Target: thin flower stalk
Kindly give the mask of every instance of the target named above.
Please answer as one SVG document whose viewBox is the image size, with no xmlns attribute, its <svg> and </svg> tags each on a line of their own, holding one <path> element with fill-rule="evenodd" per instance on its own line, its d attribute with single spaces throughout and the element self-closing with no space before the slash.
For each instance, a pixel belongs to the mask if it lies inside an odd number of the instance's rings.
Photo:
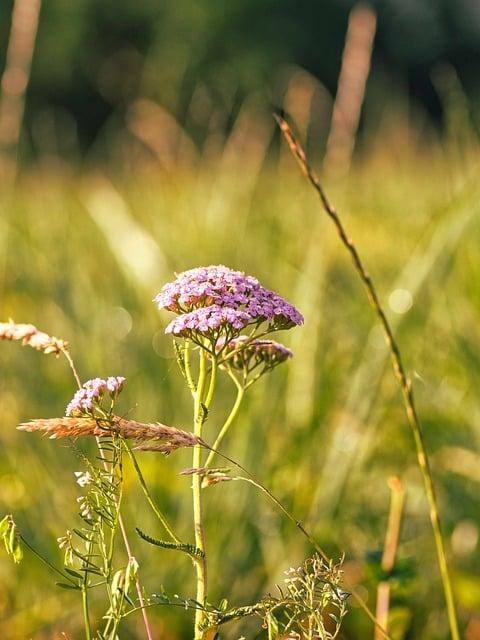
<svg viewBox="0 0 480 640">
<path fill-rule="evenodd" d="M 201 476 L 195 475 L 192 480 L 193 506 L 195 545 L 204 555 L 195 559 L 195 565 L 197 578 L 196 599 L 201 605 L 205 604 L 207 593 L 207 567 L 206 550 L 202 508 Z M 203 398 L 205 390 L 207 374 L 207 355 L 204 350 L 200 348 L 199 357 L 199 375 L 194 396 L 194 435 L 200 439 L 202 435 L 203 424 L 205 420 Z M 203 635 L 202 624 L 204 617 L 204 612 L 200 609 L 195 610 L 195 625 L 194 636 L 195 640 L 202 640 Z M 201 460 L 202 446 L 198 443 L 193 449 L 192 467 L 201 467 Z"/>
<path fill-rule="evenodd" d="M 330 202 L 322 185 L 307 160 L 305 152 L 293 134 L 287 122 L 277 114 L 275 118 L 293 155 L 299 164 L 302 171 L 319 195 L 324 211 L 334 224 L 340 239 L 351 257 L 355 268 L 366 289 L 368 299 L 382 326 L 386 342 L 391 354 L 393 369 L 401 388 L 407 420 L 411 428 L 415 443 L 418 463 L 423 479 L 425 491 L 429 505 L 429 512 L 435 543 L 438 563 L 441 576 L 452 640 L 460 640 L 459 629 L 455 601 L 440 520 L 436 494 L 421 425 L 417 413 L 412 384 L 405 370 L 400 350 L 371 278 L 366 269 L 354 243 L 350 238 L 338 213 Z"/>
<path fill-rule="evenodd" d="M 245 394 L 245 387 L 232 375 L 234 381 L 237 389 L 236 398 L 232 408 L 227 418 L 221 428 L 208 455 L 204 466 L 207 468 L 211 466 L 217 450 L 234 422 L 237 416 Z"/>
</svg>

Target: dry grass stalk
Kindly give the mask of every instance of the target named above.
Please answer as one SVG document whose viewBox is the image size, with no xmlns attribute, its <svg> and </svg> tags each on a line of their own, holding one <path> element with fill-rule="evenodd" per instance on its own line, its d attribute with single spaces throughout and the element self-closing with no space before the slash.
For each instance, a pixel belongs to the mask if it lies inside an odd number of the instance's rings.
<svg viewBox="0 0 480 640">
<path fill-rule="evenodd" d="M 0 340 L 5 340 L 22 341 L 22 346 L 29 346 L 37 350 L 42 351 L 46 354 L 53 353 L 58 355 L 68 348 L 68 343 L 55 337 L 40 331 L 32 324 L 17 324 L 12 320 L 0 323 Z"/>
<path fill-rule="evenodd" d="M 391 498 L 389 515 L 381 564 L 382 571 L 387 576 L 393 570 L 394 566 L 400 532 L 401 522 L 405 498 L 405 490 L 401 480 L 397 477 L 391 477 L 388 484 L 391 490 Z M 383 580 L 378 584 L 377 594 L 376 617 L 380 624 L 388 631 L 388 620 L 390 601 L 390 584 L 388 580 Z M 374 640 L 380 640 L 382 636 L 376 627 L 375 630 Z"/>
<path fill-rule="evenodd" d="M 143 423 L 114 416 L 111 422 L 91 418 L 71 417 L 44 419 L 38 419 L 19 425 L 18 430 L 33 432 L 40 431 L 52 439 L 68 437 L 93 436 L 99 437 L 116 433 L 124 438 L 134 440 L 138 443 L 152 442 L 156 443 L 146 446 L 138 446 L 143 450 L 153 450 L 168 454 L 180 448 L 189 447 L 201 444 L 198 438 L 191 433 L 159 423 Z"/>
<path fill-rule="evenodd" d="M 411 428 L 415 443 L 418 464 L 422 475 L 425 491 L 429 505 L 429 514 L 435 542 L 439 569 L 441 576 L 452 640 L 460 640 L 455 601 L 447 560 L 444 540 L 442 532 L 436 494 L 420 421 L 418 415 L 411 381 L 406 372 L 400 350 L 372 280 L 364 265 L 355 245 L 348 235 L 340 216 L 330 202 L 322 185 L 307 160 L 304 150 L 296 139 L 287 122 L 279 116 L 274 116 L 286 140 L 293 155 L 298 162 L 302 172 L 314 188 L 319 196 L 324 210 L 335 226 L 338 236 L 352 259 L 355 269 L 365 287 L 369 302 L 380 322 L 384 333 L 385 340 L 391 355 L 393 369 L 401 388 L 407 420 Z"/>
<path fill-rule="evenodd" d="M 23 117 L 24 109 L 25 95 L 30 75 L 30 71 L 38 26 L 41 0 L 15 0 L 13 6 L 11 28 L 5 67 L 1 82 L 0 119 L 0 149 L 5 155 L 9 154 L 14 170 L 16 163 L 16 155 Z"/>
<path fill-rule="evenodd" d="M 353 8 L 350 14 L 337 91 L 332 116 L 331 126 L 324 163 L 325 169 L 331 173 L 340 176 L 348 172 L 350 166 L 365 92 L 365 88 L 370 69 L 373 44 L 376 30 L 376 15 L 372 8 L 360 4 Z"/>
</svg>

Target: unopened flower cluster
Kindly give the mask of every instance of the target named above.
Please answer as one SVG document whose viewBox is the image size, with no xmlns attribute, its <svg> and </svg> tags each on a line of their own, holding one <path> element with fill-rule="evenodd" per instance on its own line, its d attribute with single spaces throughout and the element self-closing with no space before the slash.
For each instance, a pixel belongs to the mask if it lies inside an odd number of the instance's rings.
<svg viewBox="0 0 480 640">
<path fill-rule="evenodd" d="M 103 398 L 108 393 L 113 400 L 122 390 L 125 378 L 121 376 L 111 376 L 106 379 L 96 378 L 87 381 L 83 385 L 75 394 L 72 400 L 67 406 L 65 416 L 74 417 L 85 415 L 92 415 L 94 408 L 99 405 Z"/>
<path fill-rule="evenodd" d="M 264 322 L 268 322 L 269 330 L 286 329 L 303 323 L 303 317 L 296 308 L 276 293 L 262 286 L 257 279 L 242 272 L 233 270 L 221 265 L 193 269 L 180 273 L 174 281 L 165 285 L 160 293 L 154 299 L 160 309 L 169 310 L 179 315 L 166 327 L 166 332 L 175 336 L 195 339 L 198 334 L 216 341 L 221 335 L 232 337 L 237 336 L 241 330 L 250 325 L 259 325 Z"/>
<path fill-rule="evenodd" d="M 236 369 L 251 371 L 259 365 L 263 364 L 265 368 L 270 369 L 293 356 L 293 352 L 280 343 L 272 340 L 264 339 L 251 339 L 247 336 L 241 335 L 228 341 L 228 342 L 221 338 L 217 343 L 217 351 L 221 355 L 223 360 L 227 362 Z"/>
</svg>

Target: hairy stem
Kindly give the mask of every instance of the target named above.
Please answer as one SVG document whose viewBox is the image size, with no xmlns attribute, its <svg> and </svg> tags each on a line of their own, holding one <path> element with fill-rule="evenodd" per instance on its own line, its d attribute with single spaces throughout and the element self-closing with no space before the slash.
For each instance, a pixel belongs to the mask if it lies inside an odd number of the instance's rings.
<svg viewBox="0 0 480 640">
<path fill-rule="evenodd" d="M 420 422 L 417 414 L 412 385 L 405 371 L 400 350 L 378 296 L 372 280 L 365 268 L 358 252 L 353 242 L 349 237 L 339 215 L 330 202 L 319 180 L 307 161 L 305 153 L 293 134 L 287 122 L 279 116 L 274 116 L 287 142 L 292 153 L 298 162 L 303 173 L 318 193 L 324 210 L 335 226 L 340 239 L 351 257 L 355 268 L 365 287 L 369 301 L 382 326 L 386 342 L 391 354 L 393 369 L 401 388 L 406 415 L 414 437 L 418 463 L 423 479 L 425 491 L 429 504 L 429 514 L 434 536 L 438 563 L 442 581 L 452 640 L 460 640 L 455 602 L 440 521 L 436 495 Z"/>
<path fill-rule="evenodd" d="M 203 552 L 203 557 L 195 559 L 195 565 L 197 578 L 196 599 L 201 605 L 205 605 L 207 590 L 207 565 L 205 551 L 205 539 L 203 523 L 202 505 L 201 476 L 195 473 L 192 480 L 195 546 Z M 203 397 L 205 389 L 207 374 L 207 353 L 201 348 L 199 354 L 200 361 L 198 382 L 194 395 L 194 434 L 201 439 L 203 425 L 205 417 L 204 412 Z M 205 613 L 200 609 L 195 610 L 195 640 L 201 640 L 203 636 L 201 625 Z M 196 445 L 193 450 L 193 467 L 197 468 L 201 466 L 202 445 Z"/>
</svg>

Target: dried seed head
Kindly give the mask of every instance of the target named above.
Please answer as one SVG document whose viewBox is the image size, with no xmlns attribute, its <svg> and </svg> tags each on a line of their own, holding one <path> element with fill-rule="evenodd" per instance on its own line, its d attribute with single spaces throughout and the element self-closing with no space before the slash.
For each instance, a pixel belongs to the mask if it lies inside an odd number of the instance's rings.
<svg viewBox="0 0 480 640">
<path fill-rule="evenodd" d="M 174 427 L 167 426 L 160 423 L 144 423 L 113 416 L 110 422 L 87 417 L 71 417 L 35 420 L 19 425 L 18 429 L 30 432 L 40 431 L 52 439 L 67 437 L 92 436 L 101 436 L 117 434 L 127 439 L 131 439 L 139 443 L 151 443 L 146 446 L 138 446 L 139 449 L 159 451 L 166 454 L 183 447 L 193 447 L 203 442 L 193 434 Z"/>
<path fill-rule="evenodd" d="M 61 351 L 68 349 L 68 343 L 55 337 L 40 331 L 32 324 L 17 324 L 12 320 L 0 323 L 0 339 L 6 340 L 21 341 L 23 346 L 29 346 L 37 350 L 42 351 L 46 354 L 53 353 L 59 355 Z"/>
<path fill-rule="evenodd" d="M 221 482 L 230 481 L 234 479 L 228 475 L 232 471 L 228 468 L 218 468 L 198 467 L 196 468 L 189 468 L 182 470 L 180 474 L 185 476 L 192 475 L 198 475 L 202 476 L 202 481 L 201 485 L 203 489 Z"/>
</svg>

